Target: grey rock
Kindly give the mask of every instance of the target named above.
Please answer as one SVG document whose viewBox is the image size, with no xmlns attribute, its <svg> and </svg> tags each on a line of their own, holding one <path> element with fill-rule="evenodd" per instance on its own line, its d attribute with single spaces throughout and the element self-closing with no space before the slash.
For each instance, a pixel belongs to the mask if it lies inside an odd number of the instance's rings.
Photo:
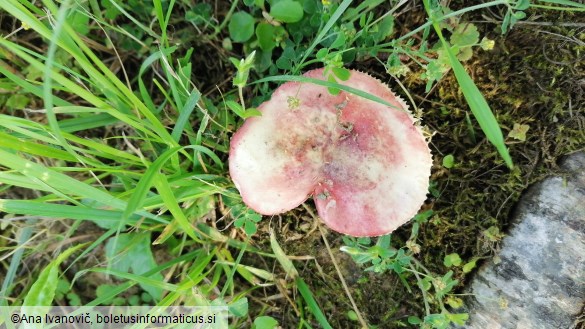
<svg viewBox="0 0 585 329">
<path fill-rule="evenodd" d="M 509 233 L 503 240 L 499 256 L 502 261 L 497 264 L 491 261 L 479 270 L 470 284 L 468 292 L 472 294 L 465 304 L 470 317 L 464 328 L 499 329 L 522 329 L 527 328 L 536 329 L 571 328 L 585 304 L 585 153 L 581 152 L 568 156 L 561 167 L 566 170 L 567 175 L 548 178 L 531 187 L 522 197 L 517 206 Z"/>
</svg>

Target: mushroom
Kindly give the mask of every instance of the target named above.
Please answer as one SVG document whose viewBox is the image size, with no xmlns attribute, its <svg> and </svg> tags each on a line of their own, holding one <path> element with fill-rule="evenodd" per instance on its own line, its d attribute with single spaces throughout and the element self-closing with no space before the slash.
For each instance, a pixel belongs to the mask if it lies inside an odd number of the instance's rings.
<svg viewBox="0 0 585 329">
<path fill-rule="evenodd" d="M 350 78 L 340 83 L 365 92 L 391 103 L 392 107 L 343 91 L 334 96 L 323 86 L 310 83 L 288 82 L 277 88 L 270 99 L 259 106 L 261 116 L 249 118 L 232 137 L 229 158 L 230 174 L 246 205 L 263 215 L 279 214 L 297 207 L 312 195 L 319 215 L 328 227 L 338 232 L 354 236 L 377 236 L 390 233 L 416 215 L 426 198 L 432 161 L 430 150 L 423 134 L 404 101 L 398 97 L 384 84 L 367 74 L 352 70 Z M 324 80 L 324 68 L 307 72 L 304 76 Z"/>
</svg>

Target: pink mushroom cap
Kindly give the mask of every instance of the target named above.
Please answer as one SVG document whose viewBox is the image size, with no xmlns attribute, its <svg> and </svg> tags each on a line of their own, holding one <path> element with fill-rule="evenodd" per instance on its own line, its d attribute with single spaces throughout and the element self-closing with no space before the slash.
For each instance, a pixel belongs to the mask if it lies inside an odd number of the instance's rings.
<svg viewBox="0 0 585 329">
<path fill-rule="evenodd" d="M 377 236 L 390 233 L 416 215 L 426 198 L 432 161 L 430 150 L 420 127 L 416 123 L 405 102 L 394 94 L 385 84 L 367 74 L 352 70 L 350 78 L 340 83 L 371 94 L 393 105 L 392 107 L 343 91 L 333 96 L 326 87 L 310 83 L 288 82 L 277 88 L 270 99 L 259 106 L 260 116 L 247 119 L 231 140 L 229 163 L 230 174 L 246 205 L 263 215 L 279 214 L 299 206 L 312 194 L 319 215 L 328 227 L 338 232 L 354 236 Z M 323 69 L 308 71 L 304 76 L 324 80 Z"/>
</svg>

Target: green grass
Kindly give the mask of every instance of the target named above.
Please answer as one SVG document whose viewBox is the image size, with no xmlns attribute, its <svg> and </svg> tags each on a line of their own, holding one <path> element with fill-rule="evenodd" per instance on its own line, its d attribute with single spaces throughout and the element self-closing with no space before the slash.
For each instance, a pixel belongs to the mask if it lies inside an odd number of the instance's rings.
<svg viewBox="0 0 585 329">
<path fill-rule="evenodd" d="M 258 39 L 266 37 L 257 31 L 242 42 L 234 42 L 228 26 L 232 16 L 243 11 L 254 18 L 253 23 L 271 22 L 269 4 L 262 1 L 220 2 L 222 17 L 213 17 L 209 5 L 176 0 L 132 1 L 49 1 L 4 0 L 0 4 L 0 33 L 0 88 L 10 92 L 0 96 L 0 211 L 4 213 L 0 230 L 11 236 L 0 242 L 0 264 L 7 275 L 3 277 L 0 305 L 52 305 L 68 303 L 57 295 L 59 280 L 68 282 L 71 293 L 86 285 L 81 303 L 88 306 L 125 302 L 146 292 L 151 298 L 142 302 L 154 305 L 205 305 L 211 302 L 230 306 L 230 327 L 250 327 L 259 316 L 277 316 L 275 309 L 293 310 L 298 323 L 279 323 L 288 328 L 330 328 L 350 320 L 328 312 L 332 307 L 319 298 L 328 290 L 306 277 L 310 274 L 288 255 L 268 226 L 278 220 L 257 222 L 258 215 L 246 209 L 226 170 L 230 136 L 261 101 L 269 97 L 276 82 L 297 81 L 322 85 L 334 91 L 342 90 L 391 106 L 382 99 L 336 82 L 317 80 L 299 76 L 305 69 L 324 66 L 342 75 L 344 67 L 356 67 L 375 56 L 377 67 L 392 73 L 411 66 L 418 72 L 415 78 L 430 90 L 452 71 L 466 103 L 484 135 L 477 134 L 478 145 L 485 136 L 499 155 L 484 155 L 491 168 L 514 168 L 514 149 L 501 131 L 510 124 L 497 121 L 508 116 L 504 108 L 495 114 L 465 68 L 465 52 L 482 48 L 478 35 L 466 34 L 444 23 L 453 17 L 492 6 L 506 11 L 510 30 L 528 8 L 524 2 L 494 1 L 453 11 L 424 2 L 429 20 L 400 36 L 393 16 L 406 2 L 363 1 L 286 2 L 296 8 L 302 3 L 303 12 L 276 25 L 263 47 Z M 457 283 L 446 270 L 427 269 L 417 257 L 412 244 L 393 246 L 387 236 L 376 241 L 352 241 L 352 256 L 360 264 L 371 262 L 373 272 L 388 272 L 413 295 L 414 285 L 423 292 L 416 298 L 420 312 L 410 324 L 437 321 L 459 321 L 458 314 L 447 313 L 444 303 Z M 585 8 L 576 2 L 555 0 L 531 3 L 533 9 L 579 12 Z M 202 88 L 201 61 L 218 62 L 219 70 L 209 69 L 209 78 L 218 78 Z M 408 243 L 422 239 L 422 225 L 430 225 L 426 218 L 414 222 Z M 448 284 L 449 290 L 430 289 L 432 279 Z M 12 95 L 25 95 L 19 106 L 9 106 Z M 243 63 L 255 53 L 255 61 L 244 67 L 233 68 L 232 63 Z M 407 317 L 395 318 L 391 314 L 392 325 L 407 325 Z M 204 58 L 203 49 L 217 50 L 217 58 Z M 500 169 L 514 181 L 516 172 Z M 341 301 L 349 290 L 340 290 Z M 307 257 L 316 259 L 317 249 Z M 473 132 L 473 123 L 468 119 L 468 128 Z M 437 149 L 449 155 L 452 149 Z M 105 282 L 91 282 L 96 276 Z M 32 265 L 30 259 L 42 259 Z"/>
</svg>

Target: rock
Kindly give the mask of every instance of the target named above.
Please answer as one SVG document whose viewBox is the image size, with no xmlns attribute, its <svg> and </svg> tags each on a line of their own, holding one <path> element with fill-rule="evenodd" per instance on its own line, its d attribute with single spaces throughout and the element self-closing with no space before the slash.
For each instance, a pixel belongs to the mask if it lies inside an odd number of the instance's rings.
<svg viewBox="0 0 585 329">
<path fill-rule="evenodd" d="M 490 262 L 480 269 L 470 284 L 468 292 L 473 294 L 466 303 L 470 317 L 464 328 L 516 329 L 527 328 L 535 329 L 572 328 L 585 303 L 585 152 L 580 152 L 567 157 L 562 166 L 567 172 L 566 176 L 550 177 L 529 188 L 518 203 L 508 236 L 503 239 L 499 263 Z"/>
</svg>

